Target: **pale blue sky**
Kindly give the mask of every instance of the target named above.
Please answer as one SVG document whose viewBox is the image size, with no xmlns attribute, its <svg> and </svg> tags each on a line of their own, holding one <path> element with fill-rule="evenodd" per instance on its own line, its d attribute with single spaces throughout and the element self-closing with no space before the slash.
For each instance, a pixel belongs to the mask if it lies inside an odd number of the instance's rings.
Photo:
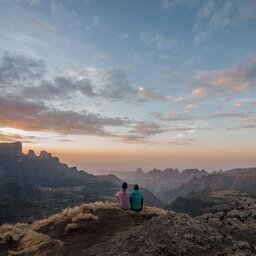
<svg viewBox="0 0 256 256">
<path fill-rule="evenodd" d="M 177 148 L 189 152 L 193 149 L 203 150 L 212 146 L 214 151 L 221 142 L 229 154 L 236 146 L 243 152 L 255 152 L 256 144 L 252 138 L 256 132 L 256 0 L 158 0 L 108 0 L 60 1 L 20 0 L 14 1 L 0 0 L 0 140 L 23 140 L 28 147 L 38 146 L 49 147 L 82 147 L 114 148 L 137 147 Z M 175 160 L 172 164 L 179 166 L 184 166 Z M 227 168 L 233 164 L 226 163 Z M 103 167 L 91 166 L 96 169 Z M 249 162 L 253 164 L 253 157 Z"/>
</svg>

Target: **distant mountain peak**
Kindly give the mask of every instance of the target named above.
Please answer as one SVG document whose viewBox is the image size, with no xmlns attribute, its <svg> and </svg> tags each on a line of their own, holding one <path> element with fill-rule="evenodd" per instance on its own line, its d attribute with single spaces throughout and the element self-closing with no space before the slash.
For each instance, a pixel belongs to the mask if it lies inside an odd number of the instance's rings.
<svg viewBox="0 0 256 256">
<path fill-rule="evenodd" d="M 143 168 L 137 168 L 135 172 L 137 174 L 145 174 L 145 172 L 141 169 Z"/>
<path fill-rule="evenodd" d="M 22 153 L 22 143 L 18 142 L 13 142 L 15 143 L 0 143 L 0 156 L 14 156 L 21 155 Z"/>
<path fill-rule="evenodd" d="M 29 150 L 27 155 L 32 158 L 36 157 L 36 155 L 34 151 L 30 149 Z"/>
</svg>

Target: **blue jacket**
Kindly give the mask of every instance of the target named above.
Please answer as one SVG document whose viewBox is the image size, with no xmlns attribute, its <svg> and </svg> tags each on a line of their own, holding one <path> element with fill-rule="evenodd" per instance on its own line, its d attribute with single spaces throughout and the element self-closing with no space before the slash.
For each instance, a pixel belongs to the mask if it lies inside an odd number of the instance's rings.
<svg viewBox="0 0 256 256">
<path fill-rule="evenodd" d="M 143 198 L 143 196 L 139 190 L 133 190 L 130 195 L 131 209 L 133 209 L 138 210 L 142 208 L 142 206 L 141 202 Z"/>
</svg>

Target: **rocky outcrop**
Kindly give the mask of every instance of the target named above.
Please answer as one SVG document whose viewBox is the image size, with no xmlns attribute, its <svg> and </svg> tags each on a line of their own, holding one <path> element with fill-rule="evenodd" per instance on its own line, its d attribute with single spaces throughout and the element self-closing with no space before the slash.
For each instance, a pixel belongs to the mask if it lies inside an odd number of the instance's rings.
<svg viewBox="0 0 256 256">
<path fill-rule="evenodd" d="M 217 228 L 226 234 L 231 235 L 234 239 L 246 241 L 256 247 L 256 196 L 238 191 L 217 191 L 214 192 L 203 194 L 193 197 L 180 197 L 165 208 L 172 210 L 189 214 L 197 219 Z"/>
<path fill-rule="evenodd" d="M 36 157 L 36 155 L 34 151 L 30 149 L 31 150 L 29 150 L 27 155 L 29 156 L 27 157 L 34 158 Z"/>
<path fill-rule="evenodd" d="M 7 157 L 18 156 L 22 154 L 22 144 L 20 142 L 16 142 L 14 143 L 0 143 L 0 157 L 7 156 Z"/>
<path fill-rule="evenodd" d="M 170 212 L 155 208 L 148 207 L 144 208 L 142 212 L 136 213 L 126 210 L 122 210 L 116 207 L 116 205 L 107 203 L 96 203 L 94 204 L 84 204 L 79 207 L 71 209 L 67 209 L 60 213 L 43 220 L 28 225 L 24 224 L 22 225 L 18 224 L 14 226 L 4 225 L 0 228 L 0 254 L 16 255 L 45 256 L 56 255 L 60 256 L 64 255 L 75 256 L 79 255 L 83 256 L 125 256 L 129 255 L 134 256 L 178 256 L 239 256 L 256 256 L 256 249 L 248 242 L 233 239 L 229 236 L 222 233 L 216 228 L 201 221 L 193 219 L 187 215 Z"/>
</svg>

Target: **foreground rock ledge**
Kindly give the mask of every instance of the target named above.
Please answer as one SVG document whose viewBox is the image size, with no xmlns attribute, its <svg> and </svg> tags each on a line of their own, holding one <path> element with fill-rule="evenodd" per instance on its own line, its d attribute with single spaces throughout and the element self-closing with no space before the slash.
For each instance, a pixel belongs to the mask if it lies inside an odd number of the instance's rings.
<svg viewBox="0 0 256 256">
<path fill-rule="evenodd" d="M 44 256 L 53 255 L 57 256 L 66 255 L 99 255 L 103 256 L 118 255 L 148 255 L 153 256 L 160 255 L 179 256 L 183 255 L 190 256 L 251 256 L 256 255 L 256 249 L 244 241 L 235 241 L 230 237 L 225 236 L 217 229 L 197 220 L 193 219 L 185 214 L 180 214 L 162 210 L 157 208 L 147 207 L 141 213 L 136 213 L 119 209 L 115 204 L 107 203 L 97 202 L 92 204 L 84 204 L 78 207 L 66 209 L 60 213 L 52 216 L 45 220 L 35 222 L 31 224 L 2 225 L 0 228 L 0 255 L 21 255 L 25 256 L 35 255 Z"/>
</svg>

